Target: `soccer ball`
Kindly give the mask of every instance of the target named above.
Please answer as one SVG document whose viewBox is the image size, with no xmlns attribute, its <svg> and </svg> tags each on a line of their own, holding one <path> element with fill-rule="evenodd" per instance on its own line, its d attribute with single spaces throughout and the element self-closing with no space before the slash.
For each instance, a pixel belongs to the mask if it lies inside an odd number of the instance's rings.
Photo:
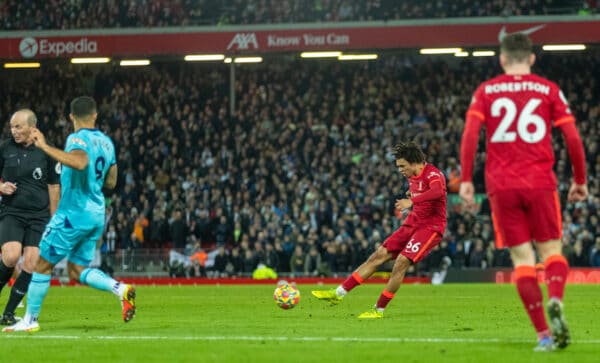
<svg viewBox="0 0 600 363">
<path fill-rule="evenodd" d="M 278 285 L 274 292 L 273 296 L 276 304 L 281 308 L 286 310 L 294 308 L 298 304 L 300 297 L 300 293 L 296 286 L 286 282 Z"/>
</svg>

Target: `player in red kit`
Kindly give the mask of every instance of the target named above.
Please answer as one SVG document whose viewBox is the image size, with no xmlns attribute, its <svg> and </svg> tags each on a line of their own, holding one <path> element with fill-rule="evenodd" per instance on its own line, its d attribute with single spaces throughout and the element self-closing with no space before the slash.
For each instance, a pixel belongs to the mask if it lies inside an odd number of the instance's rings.
<svg viewBox="0 0 600 363">
<path fill-rule="evenodd" d="M 341 284 L 337 289 L 312 291 L 313 296 L 319 299 L 328 301 L 333 304 L 338 304 L 347 293 L 367 279 L 376 271 L 379 266 L 392 259 L 396 259 L 391 274 L 386 286 L 373 309 L 359 315 L 358 318 L 382 318 L 384 310 L 402 283 L 406 270 L 426 257 L 433 248 L 440 243 L 446 226 L 446 181 L 443 173 L 433 166 L 425 161 L 425 156 L 417 144 L 413 142 L 396 144 L 394 151 L 397 169 L 409 180 L 409 198 L 396 200 L 395 209 L 400 212 L 412 208 L 402 226 L 389 236 L 380 247 Z"/>
<path fill-rule="evenodd" d="M 484 125 L 486 132 L 486 143 L 485 180 L 495 228 L 497 248 L 508 247 L 515 270 L 517 290 L 538 336 L 536 351 L 552 351 L 555 347 L 564 348 L 569 344 L 569 331 L 564 318 L 562 301 L 569 266 L 562 254 L 561 237 L 562 232 L 560 203 L 557 192 L 557 182 L 553 171 L 554 157 L 551 136 L 552 127 L 559 128 L 564 136 L 573 167 L 574 181 L 568 193 L 568 201 L 580 201 L 587 197 L 584 151 L 580 137 L 566 99 L 557 84 L 531 73 L 531 67 L 535 60 L 530 39 L 523 33 L 514 33 L 506 36 L 501 43 L 500 62 L 505 73 L 481 84 L 476 90 L 466 116 L 466 123 L 461 145 L 462 181 L 460 187 L 460 195 L 469 209 L 474 203 L 474 188 L 471 178 L 480 129 Z M 544 312 L 542 292 L 537 282 L 534 252 L 531 241 L 536 244 L 538 254 L 545 267 L 545 274 L 549 297 L 547 307 L 551 328 L 550 332 Z"/>
</svg>

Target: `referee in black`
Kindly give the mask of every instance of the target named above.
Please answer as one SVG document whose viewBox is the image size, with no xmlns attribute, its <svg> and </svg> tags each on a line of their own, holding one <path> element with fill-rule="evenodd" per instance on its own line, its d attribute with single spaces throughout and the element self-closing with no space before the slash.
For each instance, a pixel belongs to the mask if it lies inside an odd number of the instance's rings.
<svg viewBox="0 0 600 363">
<path fill-rule="evenodd" d="M 56 209 L 60 195 L 60 186 L 59 181 L 60 165 L 35 146 L 30 136 L 32 130 L 36 128 L 37 118 L 30 109 L 21 109 L 13 114 L 10 121 L 12 138 L 0 142 L 0 191 L 2 198 L 0 205 L 0 241 L 2 256 L 0 263 L 0 292 L 10 279 L 21 255 L 23 255 L 22 270 L 11 289 L 11 293 L 0 322 L 3 325 L 12 325 L 17 322 L 13 313 L 27 291 L 31 276 L 39 256 L 39 243 L 46 224 Z"/>
</svg>

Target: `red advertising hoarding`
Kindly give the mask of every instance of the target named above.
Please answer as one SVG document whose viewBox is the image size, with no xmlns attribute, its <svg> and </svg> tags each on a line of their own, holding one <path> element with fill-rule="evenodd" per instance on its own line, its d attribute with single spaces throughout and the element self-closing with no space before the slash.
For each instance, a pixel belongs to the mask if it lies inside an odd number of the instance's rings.
<svg viewBox="0 0 600 363">
<path fill-rule="evenodd" d="M 13 36 L 5 31 L 0 39 L 0 59 L 21 59 L 62 58 L 82 56 L 99 56 L 122 57 L 160 55 L 179 55 L 195 53 L 244 54 L 255 54 L 275 52 L 334 50 L 349 51 L 356 50 L 434 47 L 475 47 L 496 46 L 502 34 L 519 31 L 529 34 L 536 44 L 560 43 L 600 43 L 600 21 L 549 22 L 539 22 L 474 24 L 412 25 L 394 25 L 312 28 L 298 28 L 287 30 L 267 30 L 255 27 L 245 29 L 238 27 L 231 31 L 210 28 L 196 31 L 188 30 L 151 33 L 140 30 L 129 30 L 136 33 L 117 34 L 114 30 L 100 35 L 92 30 L 84 32 L 70 32 L 66 35 L 54 36 L 52 32 L 19 32 L 19 36 Z"/>
<path fill-rule="evenodd" d="M 567 278 L 567 283 L 572 284 L 596 284 L 600 283 L 600 269 L 596 268 L 571 268 Z M 496 283 L 515 283 L 516 280 L 514 270 L 507 269 L 500 271 L 496 271 L 495 276 Z M 544 271 L 538 271 L 537 275 L 539 283 L 544 283 L 545 279 Z"/>
</svg>

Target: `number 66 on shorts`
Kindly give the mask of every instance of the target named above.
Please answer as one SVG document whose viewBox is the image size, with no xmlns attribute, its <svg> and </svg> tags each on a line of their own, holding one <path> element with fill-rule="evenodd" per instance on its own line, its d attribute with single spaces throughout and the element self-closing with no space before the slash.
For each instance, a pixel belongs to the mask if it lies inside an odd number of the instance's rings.
<svg viewBox="0 0 600 363">
<path fill-rule="evenodd" d="M 383 246 L 392 254 L 394 259 L 400 254 L 401 254 L 416 264 L 428 255 L 432 249 L 440 243 L 442 239 L 442 235 L 438 232 L 432 229 L 426 227 L 402 226 L 384 241 Z"/>
</svg>

